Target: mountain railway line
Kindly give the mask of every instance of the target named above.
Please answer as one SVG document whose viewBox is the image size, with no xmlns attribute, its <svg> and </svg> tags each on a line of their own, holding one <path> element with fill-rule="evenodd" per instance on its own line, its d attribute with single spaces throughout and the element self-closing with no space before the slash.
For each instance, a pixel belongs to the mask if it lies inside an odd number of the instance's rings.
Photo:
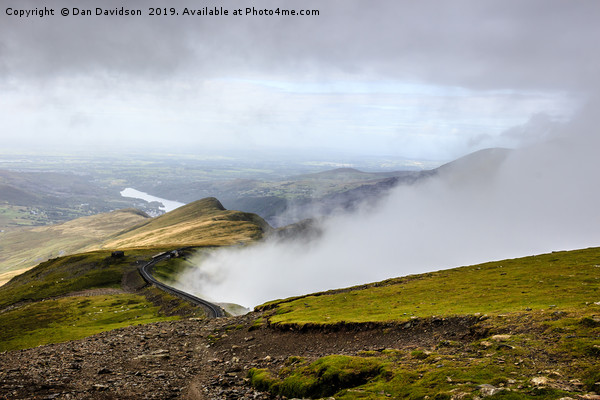
<svg viewBox="0 0 600 400">
<path fill-rule="evenodd" d="M 153 277 L 151 273 L 151 268 L 156 264 L 161 261 L 169 259 L 174 255 L 177 256 L 179 250 L 172 250 L 174 251 L 160 253 L 152 257 L 150 261 L 139 267 L 140 274 L 147 283 L 191 303 L 201 307 L 206 310 L 208 318 L 218 318 L 225 317 L 225 313 L 221 307 L 183 291 L 160 282 Z"/>
</svg>

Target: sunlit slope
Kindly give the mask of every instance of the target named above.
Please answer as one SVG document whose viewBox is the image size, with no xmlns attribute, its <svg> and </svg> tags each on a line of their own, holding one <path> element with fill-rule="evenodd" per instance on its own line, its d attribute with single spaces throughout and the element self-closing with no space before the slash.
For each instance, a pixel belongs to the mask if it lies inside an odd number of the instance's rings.
<svg viewBox="0 0 600 400">
<path fill-rule="evenodd" d="M 264 220 L 255 214 L 226 210 L 216 198 L 207 198 L 189 204 L 159 217 L 151 218 L 136 209 L 128 209 L 76 219 L 62 224 L 44 226 L 0 233 L 0 286 L 13 277 L 42 262 L 51 258 L 76 253 L 101 249 L 136 248 L 159 246 L 172 247 L 213 245 L 217 246 L 239 244 L 259 239 L 271 228 Z"/>
<path fill-rule="evenodd" d="M 50 258 L 82 251 L 93 248 L 98 248 L 105 238 L 144 222 L 149 219 L 147 215 L 135 209 L 125 209 L 112 212 L 77 219 L 60 224 L 23 229 L 0 233 L 0 284 L 4 283 L 13 276 L 12 271 L 22 271 Z"/>
<path fill-rule="evenodd" d="M 353 288 L 332 291 L 269 303 L 259 308 L 277 310 L 270 318 L 270 323 L 297 324 L 330 324 L 348 322 L 373 322 L 404 321 L 416 318 L 440 317 L 457 315 L 492 314 L 546 310 L 600 312 L 600 247 L 582 250 L 558 252 L 509 260 L 498 261 L 394 279 Z"/>
<path fill-rule="evenodd" d="M 226 210 L 216 198 L 206 198 L 188 204 L 168 213 L 150 220 L 142 225 L 109 239 L 104 243 L 103 248 L 126 248 L 160 246 L 181 246 L 232 245 L 260 239 L 270 228 L 264 220 L 255 214 Z"/>
</svg>

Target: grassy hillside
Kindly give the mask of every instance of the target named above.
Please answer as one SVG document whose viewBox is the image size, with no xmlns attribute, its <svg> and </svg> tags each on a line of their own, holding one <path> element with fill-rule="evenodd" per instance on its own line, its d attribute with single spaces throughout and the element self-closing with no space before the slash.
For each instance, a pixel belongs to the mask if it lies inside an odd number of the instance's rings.
<svg viewBox="0 0 600 400">
<path fill-rule="evenodd" d="M 266 322 L 281 329 L 353 330 L 365 326 L 381 326 L 381 335 L 404 335 L 413 340 L 410 346 L 351 354 L 334 354 L 314 360 L 290 356 L 288 365 L 280 370 L 252 369 L 248 377 L 256 388 L 291 397 L 316 398 L 333 396 L 337 399 L 378 399 L 395 398 L 418 399 L 478 399 L 488 396 L 492 399 L 550 399 L 571 398 L 600 390 L 600 247 L 494 262 L 390 280 L 367 285 L 272 302 L 257 308 L 268 312 L 255 325 Z M 428 340 L 418 341 L 418 336 L 427 336 Z M 457 334 L 465 325 L 467 333 Z"/>
<path fill-rule="evenodd" d="M 211 246 L 232 245 L 260 239 L 270 228 L 266 222 L 257 215 L 243 212 L 226 210 L 216 198 L 207 198 L 193 202 L 161 216 L 152 219 L 140 226 L 115 236 L 104 242 L 103 248 L 123 248 L 157 246 L 175 247 L 190 246 Z"/>
<path fill-rule="evenodd" d="M 47 261 L 15 278 L 0 288 L 0 325 L 4 327 L 0 332 L 0 351 L 17 349 L 81 338 L 96 333 L 129 325 L 176 319 L 181 315 L 202 315 L 198 309 L 159 290 L 151 287 L 144 287 L 145 283 L 136 271 L 140 262 L 150 259 L 151 255 L 163 249 L 127 250 L 124 257 L 114 258 L 109 251 L 99 251 L 63 257 Z"/>
<path fill-rule="evenodd" d="M 15 277 L 0 288 L 0 324 L 8 327 L 0 333 L 0 351 L 78 338 L 102 331 L 133 324 L 170 319 L 175 314 L 196 314 L 200 311 L 156 289 L 150 288 L 140 289 L 143 283 L 137 272 L 138 264 L 160 251 L 186 246 L 219 245 L 231 245 L 258 239 L 270 228 L 261 218 L 253 214 L 225 210 L 215 198 L 208 198 L 187 205 L 157 218 L 151 219 L 136 210 L 126 210 L 109 214 L 80 219 L 56 226 L 42 227 L 29 231 L 27 236 L 22 232 L 12 232 L 5 235 L 12 240 L 1 242 L 4 247 L 12 249 L 5 262 L 23 266 L 25 262 L 16 263 L 15 259 L 29 256 L 32 263 L 36 261 L 33 257 L 48 257 L 57 253 L 104 247 L 108 249 L 57 258 L 45 262 Z M 161 263 L 158 269 L 160 278 L 168 278 L 185 266 L 184 259 Z M 114 258 L 109 255 L 116 248 L 125 249 L 127 256 L 123 258 Z M 31 247 L 36 239 L 42 248 Z"/>
<path fill-rule="evenodd" d="M 254 214 L 226 210 L 216 198 L 206 198 L 192 203 L 155 218 L 150 218 L 144 213 L 134 209 L 127 209 L 78 219 L 61 224 L 19 230 L 0 233 L 0 286 L 14 276 L 50 258 L 70 254 L 101 249 L 164 247 L 174 248 L 188 246 L 218 246 L 244 243 L 262 238 L 263 234 L 271 229 L 263 219 Z"/>
<path fill-rule="evenodd" d="M 599 306 L 593 303 L 600 302 L 600 247 L 582 250 L 559 252 L 515 259 L 498 261 L 394 279 L 353 288 L 322 293 L 268 303 L 258 308 L 274 308 L 277 312 L 269 319 L 273 324 L 333 324 L 343 322 L 404 321 L 416 317 L 463 315 L 478 313 L 495 314 L 527 310 L 553 309 L 560 310 Z"/>
<path fill-rule="evenodd" d="M 98 247 L 107 236 L 111 236 L 123 230 L 137 225 L 147 220 L 148 216 L 135 209 L 125 209 L 109 213 L 79 218 L 65 223 L 10 231 L 0 233 L 0 275 L 0 285 L 4 283 L 19 271 L 21 272 L 53 257 L 79 252 Z"/>
</svg>

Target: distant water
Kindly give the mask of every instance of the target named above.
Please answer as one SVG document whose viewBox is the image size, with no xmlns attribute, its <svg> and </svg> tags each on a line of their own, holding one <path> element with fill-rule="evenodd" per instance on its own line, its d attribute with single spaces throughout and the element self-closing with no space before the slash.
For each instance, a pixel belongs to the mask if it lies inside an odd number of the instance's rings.
<svg viewBox="0 0 600 400">
<path fill-rule="evenodd" d="M 153 196 L 148 194 L 137 190 L 132 188 L 127 188 L 120 192 L 122 197 L 141 199 L 150 202 L 156 201 L 162 204 L 162 207 L 159 207 L 162 211 L 169 212 L 186 204 Z"/>
</svg>

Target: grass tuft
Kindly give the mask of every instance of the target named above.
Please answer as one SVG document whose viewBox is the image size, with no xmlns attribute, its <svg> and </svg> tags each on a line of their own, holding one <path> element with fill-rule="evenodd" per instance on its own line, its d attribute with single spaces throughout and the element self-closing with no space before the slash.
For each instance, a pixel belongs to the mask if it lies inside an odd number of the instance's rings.
<svg viewBox="0 0 600 400">
<path fill-rule="evenodd" d="M 249 373 L 249 378 L 252 385 L 259 390 L 267 390 L 276 394 L 288 397 L 319 398 L 332 395 L 342 389 L 355 387 L 363 384 L 373 377 L 384 374 L 386 370 L 385 364 L 376 358 L 366 357 L 368 358 L 336 355 L 330 355 L 305 366 L 301 358 L 294 358 L 290 364 L 291 368 L 284 368 L 280 373 L 280 377 L 275 378 L 265 369 L 252 369 Z"/>
</svg>

